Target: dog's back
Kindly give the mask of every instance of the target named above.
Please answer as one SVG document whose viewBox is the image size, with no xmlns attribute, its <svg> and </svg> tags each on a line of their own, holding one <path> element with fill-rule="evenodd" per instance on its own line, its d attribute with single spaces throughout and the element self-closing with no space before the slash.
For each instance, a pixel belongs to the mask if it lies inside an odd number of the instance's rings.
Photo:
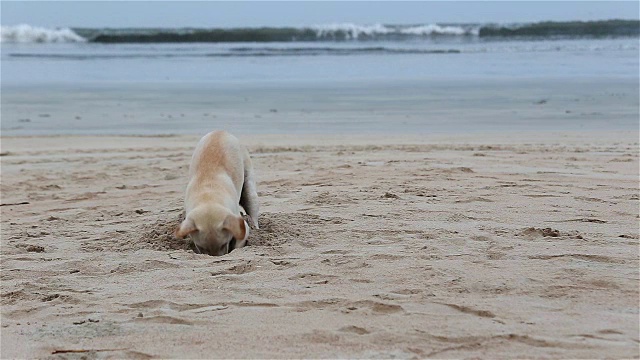
<svg viewBox="0 0 640 360">
<path fill-rule="evenodd" d="M 240 194 L 244 178 L 244 151 L 236 137 L 225 131 L 215 131 L 209 133 L 202 138 L 196 147 L 191 162 L 189 171 L 190 181 L 194 183 L 193 186 L 205 187 L 213 182 L 217 181 L 216 177 L 222 174 L 228 175 L 231 179 L 238 195 Z"/>
</svg>

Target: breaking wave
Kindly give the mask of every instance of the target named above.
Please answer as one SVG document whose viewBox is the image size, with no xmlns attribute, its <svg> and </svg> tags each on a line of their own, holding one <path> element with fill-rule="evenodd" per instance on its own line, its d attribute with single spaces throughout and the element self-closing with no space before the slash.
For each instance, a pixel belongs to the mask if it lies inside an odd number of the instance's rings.
<svg viewBox="0 0 640 360">
<path fill-rule="evenodd" d="M 22 24 L 23 25 L 11 26 L 1 26 L 0 33 L 0 42 L 21 43 L 57 43 L 80 42 L 84 42 L 87 40 L 68 28 L 56 29 L 51 29 L 40 27 L 35 27 L 30 25 Z"/>
<path fill-rule="evenodd" d="M 251 28 L 177 29 L 119 29 L 113 30 L 77 29 L 76 31 L 93 42 L 104 43 L 113 43 L 208 42 L 218 43 L 237 42 L 310 42 L 333 41 L 399 41 L 431 37 L 454 36 L 477 36 L 479 28 L 473 25 L 455 26 L 443 26 L 434 24 L 411 26 L 384 25 L 380 24 L 367 25 L 348 24 L 333 24 L 303 27 L 273 27 Z"/>
<path fill-rule="evenodd" d="M 49 29 L 27 25 L 9 26 L 2 26 L 2 42 L 30 42 L 43 43 L 66 42 L 125 43 L 217 43 L 250 42 L 262 43 L 271 42 L 316 42 L 347 41 L 392 41 L 421 40 L 437 38 L 468 38 L 472 39 L 487 38 L 495 39 L 516 38 L 531 38 L 535 39 L 554 38 L 592 38 L 640 36 L 640 20 L 605 20 L 601 21 L 547 22 L 506 25 L 484 24 L 428 24 L 406 25 L 385 25 L 381 24 L 363 25 L 348 23 L 298 27 L 226 28 L 159 28 L 155 29 L 139 28 L 101 29 L 81 28 Z"/>
<path fill-rule="evenodd" d="M 315 31 L 317 39 L 346 40 L 356 40 L 361 39 L 382 40 L 386 38 L 403 38 L 433 36 L 449 36 L 478 35 L 479 27 L 475 25 L 468 25 L 444 26 L 433 24 L 410 26 L 390 26 L 378 24 L 374 25 L 340 24 L 330 24 L 311 27 Z"/>
</svg>

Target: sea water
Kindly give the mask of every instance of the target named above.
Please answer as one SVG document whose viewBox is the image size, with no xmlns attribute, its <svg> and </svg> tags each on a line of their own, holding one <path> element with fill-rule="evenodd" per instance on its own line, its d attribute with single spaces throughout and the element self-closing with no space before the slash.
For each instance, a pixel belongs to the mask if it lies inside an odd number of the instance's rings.
<svg viewBox="0 0 640 360">
<path fill-rule="evenodd" d="M 91 98 L 95 106 L 101 98 L 103 107 L 127 103 L 129 114 L 144 118 L 145 101 L 166 113 L 173 111 L 163 105 L 169 103 L 183 114 L 197 108 L 197 114 L 207 113 L 206 107 L 232 117 L 249 110 L 232 123 L 254 121 L 261 111 L 289 109 L 302 112 L 322 105 L 349 113 L 367 111 L 382 113 L 402 110 L 407 114 L 437 109 L 444 114 L 449 106 L 478 106 L 479 114 L 488 106 L 506 106 L 526 84 L 532 102 L 574 92 L 574 98 L 589 98 L 601 93 L 582 94 L 585 86 L 607 88 L 610 93 L 622 92 L 626 94 L 620 105 L 627 110 L 621 124 L 608 124 L 616 129 L 632 127 L 633 109 L 637 102 L 639 57 L 638 26 L 613 24 L 606 34 L 575 34 L 480 35 L 491 27 L 473 24 L 392 26 L 341 24 L 306 28 L 230 29 L 45 29 L 28 26 L 2 28 L 1 62 L 2 108 L 2 135 L 57 133 L 114 133 L 197 132 L 211 125 L 190 121 L 157 121 L 157 127 L 146 117 L 144 125 L 132 120 L 98 120 L 86 103 L 64 102 L 83 96 Z M 75 106 L 85 120 L 81 122 L 50 116 L 46 125 L 30 126 L 24 119 L 32 119 L 37 111 L 61 111 L 53 101 L 61 94 L 69 95 L 58 100 L 58 106 Z M 271 131 L 263 121 L 260 132 L 293 131 L 298 132 L 327 130 L 312 117 L 292 127 L 282 123 Z M 391 126 L 380 117 L 381 123 L 369 129 L 386 132 Z M 360 123 L 342 128 L 363 131 Z M 484 88 L 488 89 L 481 101 L 476 101 Z M 420 124 L 413 124 L 413 132 L 424 128 Z M 303 105 L 291 107 L 292 100 Z M 441 127 L 454 131 L 457 126 Z M 155 99 L 140 93 L 156 95 Z M 136 99 L 137 109 L 130 99 Z M 526 29 L 522 26 L 507 29 Z"/>
</svg>

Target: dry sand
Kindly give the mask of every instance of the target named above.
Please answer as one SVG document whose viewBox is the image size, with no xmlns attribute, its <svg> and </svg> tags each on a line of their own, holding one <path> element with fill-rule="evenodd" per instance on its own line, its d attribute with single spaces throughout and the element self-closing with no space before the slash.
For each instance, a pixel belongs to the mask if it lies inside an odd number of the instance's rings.
<svg viewBox="0 0 640 360">
<path fill-rule="evenodd" d="M 39 137 L 2 139 L 2 297 L 1 358 L 251 358 L 334 357 L 639 358 L 638 280 L 638 134 L 571 133 L 440 138 L 389 137 L 299 137 L 255 136 L 242 138 L 251 151 L 259 176 L 259 193 L 262 203 L 261 230 L 251 233 L 252 245 L 219 258 L 196 254 L 169 234 L 179 222 L 188 161 L 198 137 Z"/>
</svg>

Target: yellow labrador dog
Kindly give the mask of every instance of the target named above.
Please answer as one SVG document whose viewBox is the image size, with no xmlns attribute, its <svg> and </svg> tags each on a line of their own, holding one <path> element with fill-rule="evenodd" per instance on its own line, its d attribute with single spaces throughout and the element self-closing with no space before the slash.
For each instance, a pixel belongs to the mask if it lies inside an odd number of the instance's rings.
<svg viewBox="0 0 640 360">
<path fill-rule="evenodd" d="M 204 136 L 197 145 L 191 160 L 189 171 L 189 182 L 186 190 L 185 203 L 186 217 L 174 234 L 180 239 L 190 234 L 198 251 L 211 255 L 224 255 L 234 249 L 245 246 L 250 231 L 240 212 L 241 206 L 249 217 L 254 227 L 258 229 L 258 218 L 259 206 L 252 163 L 247 150 L 241 145 L 236 137 L 225 131 L 214 131 Z"/>
</svg>

